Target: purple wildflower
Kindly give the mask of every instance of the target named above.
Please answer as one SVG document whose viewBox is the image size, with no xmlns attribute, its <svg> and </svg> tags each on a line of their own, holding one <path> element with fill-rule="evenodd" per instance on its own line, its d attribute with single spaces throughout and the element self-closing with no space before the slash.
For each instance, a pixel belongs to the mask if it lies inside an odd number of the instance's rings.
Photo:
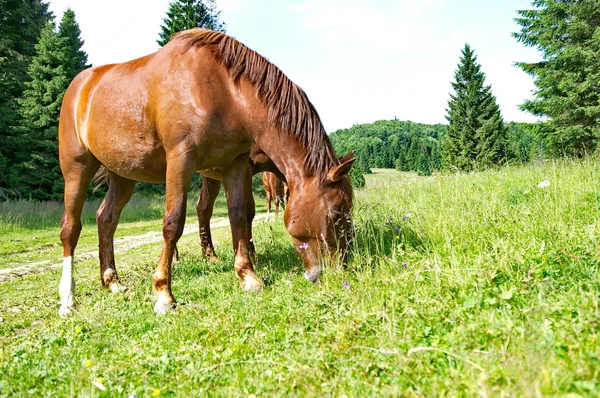
<svg viewBox="0 0 600 398">
<path fill-rule="evenodd" d="M 396 234 L 398 234 L 400 230 L 400 227 L 398 226 L 396 226 L 395 231 Z"/>
<path fill-rule="evenodd" d="M 404 268 L 407 268 L 408 264 L 406 262 L 402 264 L 403 269 Z"/>
<path fill-rule="evenodd" d="M 267 276 L 265 276 L 262 278 L 263 282 L 267 282 L 269 278 L 268 274 Z"/>
<path fill-rule="evenodd" d="M 307 244 L 306 242 L 301 244 L 297 247 L 300 249 L 307 249 L 309 247 L 308 242 Z"/>
<path fill-rule="evenodd" d="M 344 288 L 349 289 L 350 289 L 350 287 L 349 282 L 348 284 L 345 280 L 343 283 Z"/>
</svg>

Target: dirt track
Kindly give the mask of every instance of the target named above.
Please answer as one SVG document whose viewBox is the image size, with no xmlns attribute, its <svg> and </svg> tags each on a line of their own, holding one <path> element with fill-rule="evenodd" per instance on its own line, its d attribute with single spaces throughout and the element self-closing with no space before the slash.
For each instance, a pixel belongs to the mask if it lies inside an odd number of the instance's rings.
<svg viewBox="0 0 600 398">
<path fill-rule="evenodd" d="M 25 263 L 12 268 L 0 269 L 0 283 L 23 276 L 42 272 L 62 266 L 62 259 L 50 259 L 48 260 Z M 160 242 L 163 240 L 162 232 L 159 230 L 139 235 L 122 237 L 114 240 L 115 253 L 123 253 L 138 247 L 148 244 Z M 92 258 L 98 258 L 98 252 L 97 251 L 77 252 L 75 256 L 76 261 L 83 261 Z M 193 233 L 197 233 L 199 228 L 197 222 L 185 224 L 183 235 Z M 226 217 L 211 222 L 211 228 L 225 227 L 229 225 L 229 221 Z M 260 214 L 255 217 L 255 223 L 264 219 L 267 214 Z"/>
</svg>

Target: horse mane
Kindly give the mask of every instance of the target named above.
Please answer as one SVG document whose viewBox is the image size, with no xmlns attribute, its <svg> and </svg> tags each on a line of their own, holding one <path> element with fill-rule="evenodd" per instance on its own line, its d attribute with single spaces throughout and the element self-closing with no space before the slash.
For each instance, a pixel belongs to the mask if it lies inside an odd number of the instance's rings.
<svg viewBox="0 0 600 398">
<path fill-rule="evenodd" d="M 317 174 L 322 180 L 326 178 L 328 170 L 339 163 L 332 145 L 327 135 L 317 112 L 305 93 L 300 87 L 292 82 L 280 69 L 258 53 L 231 37 L 216 31 L 196 28 L 180 32 L 172 39 L 184 42 L 186 52 L 192 48 L 198 48 L 207 47 L 218 62 L 228 70 L 233 81 L 237 83 L 244 78 L 254 85 L 260 99 L 267 108 L 269 121 L 282 130 L 290 133 L 307 149 L 307 153 L 304 164 L 310 172 Z"/>
</svg>

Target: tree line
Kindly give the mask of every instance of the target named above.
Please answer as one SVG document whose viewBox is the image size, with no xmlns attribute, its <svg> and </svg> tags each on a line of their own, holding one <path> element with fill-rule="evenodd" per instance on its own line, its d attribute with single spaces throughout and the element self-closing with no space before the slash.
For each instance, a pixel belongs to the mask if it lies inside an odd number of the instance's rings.
<svg viewBox="0 0 600 398">
<path fill-rule="evenodd" d="M 91 66 L 87 62 L 87 55 L 82 49 L 84 42 L 73 10 L 67 8 L 57 27 L 54 15 L 49 11 L 48 3 L 41 0 L 0 0 L 0 200 L 11 198 L 27 198 L 35 200 L 58 200 L 62 198 L 64 187 L 58 159 L 58 125 L 60 108 L 64 94 L 69 84 L 78 73 Z M 194 27 L 204 27 L 224 32 L 225 24 L 220 21 L 220 15 L 214 0 L 176 0 L 169 3 L 169 8 L 161 26 L 157 42 L 161 47 L 178 31 Z M 157 189 L 148 184 L 140 184 L 139 190 L 153 191 Z"/>
<path fill-rule="evenodd" d="M 485 84 L 485 77 L 474 50 L 467 43 L 463 48 L 455 74 L 447 110 L 447 125 L 430 125 L 394 120 L 356 126 L 331 133 L 331 139 L 339 154 L 354 149 L 358 158 L 357 167 L 352 168 L 352 180 L 358 186 L 365 183 L 362 175 L 374 167 L 388 167 L 428 174 L 435 170 L 472 171 L 514 162 L 526 162 L 536 157 L 559 156 L 582 156 L 597 151 L 600 134 L 600 2 L 596 0 L 532 0 L 531 9 L 517 11 L 516 21 L 521 29 L 512 35 L 524 45 L 540 50 L 542 60 L 535 63 L 516 62 L 516 66 L 532 76 L 536 87 L 535 98 L 524 103 L 520 108 L 540 117 L 540 122 L 533 124 L 505 123 L 491 86 Z M 0 0 L 0 200 L 8 197 L 41 200 L 60 199 L 64 189 L 58 161 L 57 128 L 61 101 L 69 82 L 82 70 L 89 67 L 79 26 L 71 9 L 66 11 L 58 24 L 43 0 Z M 178 31 L 194 27 L 203 27 L 225 32 L 225 28 L 214 0 L 175 0 L 170 3 L 159 32 L 157 43 L 162 47 Z M 140 184 L 139 190 L 154 191 L 162 189 L 148 184 Z"/>
</svg>

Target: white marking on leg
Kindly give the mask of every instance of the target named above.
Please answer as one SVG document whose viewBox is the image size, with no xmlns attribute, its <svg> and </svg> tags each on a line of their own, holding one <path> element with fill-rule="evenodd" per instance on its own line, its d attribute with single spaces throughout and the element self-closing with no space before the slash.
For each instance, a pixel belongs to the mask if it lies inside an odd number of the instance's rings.
<svg viewBox="0 0 600 398">
<path fill-rule="evenodd" d="M 74 306 L 74 295 L 75 283 L 73 277 L 73 260 L 71 256 L 63 257 L 63 266 L 61 280 L 59 285 L 59 289 L 60 301 L 61 305 L 59 311 L 59 316 L 65 316 L 71 313 L 70 309 Z"/>
<path fill-rule="evenodd" d="M 121 292 L 126 290 L 126 287 L 122 284 L 119 281 L 115 270 L 111 268 L 109 268 L 104 272 L 103 277 L 104 281 L 108 283 L 108 287 L 110 291 L 114 293 Z"/>
<path fill-rule="evenodd" d="M 264 286 L 264 284 L 262 280 L 254 273 L 247 273 L 244 278 L 243 282 L 242 283 L 243 288 L 248 292 L 257 292 L 261 290 Z"/>
<path fill-rule="evenodd" d="M 176 308 L 176 304 L 168 293 L 162 292 L 156 293 L 157 301 L 154 306 L 154 310 L 157 315 L 163 315 L 175 309 Z"/>
</svg>

